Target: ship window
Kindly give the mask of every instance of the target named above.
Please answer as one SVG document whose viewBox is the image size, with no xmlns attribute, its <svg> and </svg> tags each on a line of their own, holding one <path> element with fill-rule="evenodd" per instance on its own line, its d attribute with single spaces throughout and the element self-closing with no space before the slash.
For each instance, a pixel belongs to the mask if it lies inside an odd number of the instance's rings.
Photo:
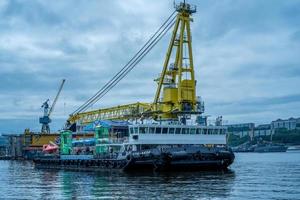
<svg viewBox="0 0 300 200">
<path fill-rule="evenodd" d="M 195 134 L 196 133 L 196 129 L 195 128 L 191 128 L 190 133 L 191 134 Z"/>
<path fill-rule="evenodd" d="M 206 134 L 207 134 L 207 129 L 203 129 L 203 133 Z"/>
<path fill-rule="evenodd" d="M 176 133 L 177 134 L 181 134 L 181 128 L 176 128 L 175 134 Z"/>
<path fill-rule="evenodd" d="M 154 133 L 159 134 L 161 134 L 161 129 L 163 128 L 157 127 L 156 128 L 156 132 Z"/>
<path fill-rule="evenodd" d="M 135 140 L 138 140 L 138 135 L 134 135 L 131 137 Z"/>
<path fill-rule="evenodd" d="M 209 135 L 212 134 L 213 129 L 212 131 L 212 129 L 208 129 L 208 133 Z"/>
<path fill-rule="evenodd" d="M 189 129 L 187 128 L 182 128 L 182 134 L 189 134 Z"/>
<path fill-rule="evenodd" d="M 146 133 L 146 127 L 140 127 L 139 129 L 139 133 L 143 134 Z"/>
<path fill-rule="evenodd" d="M 149 127 L 145 127 L 145 133 L 149 133 Z"/>
<path fill-rule="evenodd" d="M 131 126 L 130 131 L 130 133 L 133 134 L 133 128 Z"/>
<path fill-rule="evenodd" d="M 226 130 L 224 129 L 219 130 L 221 131 L 221 133 L 219 133 L 223 135 L 226 134 Z"/>
<path fill-rule="evenodd" d="M 169 134 L 174 134 L 175 130 L 175 128 L 169 128 Z"/>
<path fill-rule="evenodd" d="M 168 132 L 168 128 L 163 128 L 162 131 L 163 134 L 167 134 Z"/>
<path fill-rule="evenodd" d="M 138 131 L 138 127 L 134 127 L 134 133 L 136 133 L 137 135 Z"/>
<path fill-rule="evenodd" d="M 181 133 L 181 134 L 185 134 L 185 128 L 182 128 Z"/>
<path fill-rule="evenodd" d="M 152 134 L 156 133 L 155 132 L 155 127 L 150 127 L 149 129 L 149 133 Z"/>
</svg>

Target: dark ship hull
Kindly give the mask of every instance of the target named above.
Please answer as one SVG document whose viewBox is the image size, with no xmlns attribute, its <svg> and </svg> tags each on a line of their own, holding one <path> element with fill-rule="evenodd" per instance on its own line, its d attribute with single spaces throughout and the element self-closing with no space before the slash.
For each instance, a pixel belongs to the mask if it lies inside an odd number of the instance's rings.
<svg viewBox="0 0 300 200">
<path fill-rule="evenodd" d="M 37 168 L 56 169 L 85 170 L 91 170 L 95 171 L 104 170 L 139 171 L 153 170 L 158 171 L 184 171 L 225 169 L 233 163 L 235 156 L 231 150 L 222 150 L 215 148 L 210 149 L 206 149 L 206 151 L 189 153 L 182 151 L 174 151 L 157 154 L 150 153 L 152 151 L 135 152 L 126 156 L 124 159 L 110 158 L 98 158 L 91 155 L 86 156 L 82 155 L 78 156 L 74 155 L 67 157 L 62 156 L 56 157 L 42 157 L 34 160 L 35 165 Z"/>
</svg>

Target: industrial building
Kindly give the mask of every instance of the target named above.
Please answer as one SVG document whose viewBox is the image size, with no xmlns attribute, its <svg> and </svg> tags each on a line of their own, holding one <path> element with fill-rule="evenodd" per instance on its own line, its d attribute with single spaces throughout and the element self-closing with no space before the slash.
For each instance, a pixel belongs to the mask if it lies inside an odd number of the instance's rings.
<svg viewBox="0 0 300 200">
<path fill-rule="evenodd" d="M 0 135 L 0 157 L 3 158 L 8 156 L 8 150 L 9 144 L 8 146 L 9 140 L 8 142 L 8 137 L 7 137 Z"/>
<path fill-rule="evenodd" d="M 5 146 L 2 147 L 3 151 L 5 148 L 5 156 L 7 156 L 10 158 L 14 159 L 18 159 L 23 158 L 23 134 L 3 134 L 2 137 L 2 141 L 4 142 Z"/>
<path fill-rule="evenodd" d="M 300 129 L 300 118 L 294 118 L 292 117 L 288 119 L 278 119 L 274 121 L 271 122 L 271 129 L 273 130 L 277 129 L 284 128 L 288 130 L 291 130 Z"/>
<path fill-rule="evenodd" d="M 240 124 L 236 124 L 226 125 L 226 126 L 228 129 L 228 133 L 231 133 L 240 137 L 248 136 L 252 135 L 253 131 L 255 127 L 255 123 L 242 123 Z"/>
<path fill-rule="evenodd" d="M 268 136 L 272 134 L 271 127 L 271 125 L 269 124 L 261 124 L 263 125 L 258 125 L 258 126 L 254 128 L 253 132 L 253 136 L 255 137 L 264 136 Z"/>
<path fill-rule="evenodd" d="M 241 137 L 248 136 L 253 137 L 268 136 L 274 134 L 276 130 L 281 129 L 291 130 L 300 129 L 300 118 L 294 118 L 292 117 L 288 119 L 278 119 L 274 121 L 273 121 L 269 124 L 263 124 L 256 126 L 255 127 L 255 123 L 248 123 L 234 124 L 226 125 L 227 129 L 228 127 L 228 132 L 238 136 Z"/>
</svg>

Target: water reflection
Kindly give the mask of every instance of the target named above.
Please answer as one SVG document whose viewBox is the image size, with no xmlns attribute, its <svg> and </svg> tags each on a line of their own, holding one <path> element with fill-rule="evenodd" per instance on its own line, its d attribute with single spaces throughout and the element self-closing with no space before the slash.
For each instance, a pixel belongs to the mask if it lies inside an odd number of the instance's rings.
<svg viewBox="0 0 300 200">
<path fill-rule="evenodd" d="M 98 173 L 88 172 L 78 172 L 64 171 L 60 172 L 62 176 L 61 179 L 62 185 L 61 189 L 65 198 L 95 198 L 99 197 L 106 198 L 124 198 L 137 199 L 146 197 L 149 198 L 175 198 L 225 198 L 230 195 L 235 177 L 235 172 L 228 170 L 227 171 L 211 172 L 183 172 L 161 173 L 125 173 L 113 171 L 97 172 Z"/>
<path fill-rule="evenodd" d="M 300 153 L 277 153 L 263 154 L 246 153 L 242 154 L 236 154 L 236 162 L 231 166 L 234 171 L 202 172 L 141 173 L 122 173 L 114 171 L 96 172 L 83 172 L 75 171 L 35 169 L 31 162 L 10 161 L 0 161 L 0 199 L 97 199 L 101 198 L 108 199 L 210 199 L 256 199 L 260 198 L 267 199 L 289 199 L 298 200 L 300 195 Z"/>
</svg>

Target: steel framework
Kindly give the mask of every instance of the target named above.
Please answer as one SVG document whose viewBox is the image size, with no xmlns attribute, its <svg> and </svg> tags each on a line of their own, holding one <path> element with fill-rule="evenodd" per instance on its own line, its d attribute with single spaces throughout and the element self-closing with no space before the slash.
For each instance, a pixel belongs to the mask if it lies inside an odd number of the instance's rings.
<svg viewBox="0 0 300 200">
<path fill-rule="evenodd" d="M 201 114 L 203 111 L 201 104 L 196 96 L 196 83 L 195 79 L 192 49 L 192 40 L 191 36 L 190 23 L 192 20 L 191 15 L 196 12 L 196 7 L 184 2 L 174 6 L 177 13 L 176 19 L 174 15 L 174 27 L 173 31 L 160 77 L 156 79 L 158 86 L 153 103 L 136 103 L 95 110 L 86 112 L 74 112 L 67 121 L 72 123 L 77 122 L 77 123 L 86 124 L 98 120 L 108 119 L 113 120 L 123 120 L 134 119 L 144 117 L 163 120 L 171 119 L 172 120 L 178 120 L 179 116 L 194 114 Z"/>
</svg>

